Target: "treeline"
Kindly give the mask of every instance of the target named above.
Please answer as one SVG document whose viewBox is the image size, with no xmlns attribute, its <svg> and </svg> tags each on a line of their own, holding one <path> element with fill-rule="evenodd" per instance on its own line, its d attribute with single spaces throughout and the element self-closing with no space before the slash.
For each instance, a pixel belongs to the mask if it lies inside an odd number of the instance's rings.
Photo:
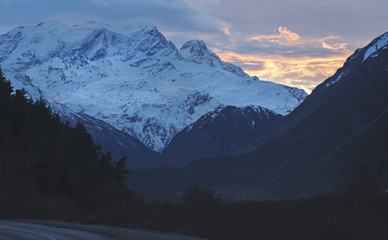
<svg viewBox="0 0 388 240">
<path fill-rule="evenodd" d="M 126 189 L 124 182 L 127 172 L 124 158 L 114 165 L 110 154 L 103 154 L 100 147 L 94 144 L 85 127 L 81 124 L 72 127 L 67 123 L 62 122 L 57 114 L 53 113 L 44 101 L 33 101 L 26 97 L 26 91 L 22 90 L 13 91 L 10 82 L 6 80 L 2 71 L 0 69 L 0 217 L 23 218 L 52 218 L 65 220 L 80 219 L 90 216 L 95 216 L 102 219 L 116 217 L 120 215 L 128 215 L 128 211 L 131 211 L 130 203 L 136 199 L 132 193 Z"/>
<path fill-rule="evenodd" d="M 138 226 L 146 229 L 180 233 L 218 240 L 285 240 L 289 239 L 308 240 L 312 239 L 317 240 L 363 240 L 368 239 L 383 240 L 388 239 L 388 195 L 384 194 L 376 195 L 361 195 L 357 192 L 348 192 L 340 196 L 319 196 L 306 199 L 252 202 L 241 202 L 225 203 L 208 189 L 195 186 L 191 186 L 185 192 L 182 202 L 172 204 L 169 200 L 161 201 L 154 201 L 144 205 L 141 216 L 136 219 Z M 130 226 L 137 226 L 133 222 Z"/>
</svg>

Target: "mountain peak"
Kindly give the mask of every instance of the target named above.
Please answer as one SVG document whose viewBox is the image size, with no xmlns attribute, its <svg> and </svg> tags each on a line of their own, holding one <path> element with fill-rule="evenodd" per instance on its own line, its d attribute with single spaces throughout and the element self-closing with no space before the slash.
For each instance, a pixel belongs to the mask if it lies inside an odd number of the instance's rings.
<svg viewBox="0 0 388 240">
<path fill-rule="evenodd" d="M 216 67 L 221 62 L 220 58 L 208 49 L 204 41 L 200 40 L 192 40 L 187 42 L 182 46 L 182 47 L 179 52 L 187 61 L 192 62 L 199 64 L 207 64 L 213 67 Z"/>
<path fill-rule="evenodd" d="M 187 42 L 181 47 L 180 52 L 182 55 L 186 60 L 200 64 L 205 63 L 212 65 L 214 68 L 214 62 L 213 64 L 211 63 L 215 61 L 219 62 L 221 61 L 217 55 L 216 55 L 208 49 L 204 41 L 200 40 L 191 40 Z"/>
<path fill-rule="evenodd" d="M 116 26 L 115 25 L 114 31 L 126 36 L 131 36 L 136 32 L 148 32 L 154 30 L 158 31 L 158 30 L 156 26 L 150 23 L 146 22 L 132 22 L 130 23 L 120 24 Z"/>
<path fill-rule="evenodd" d="M 192 62 L 198 64 L 205 64 L 210 66 L 214 68 L 218 68 L 231 73 L 238 76 L 243 77 L 249 77 L 241 68 L 237 66 L 223 61 L 214 53 L 208 49 L 204 41 L 200 40 L 192 40 L 185 43 L 179 51 L 179 52 L 183 57 L 186 61 Z M 253 80 L 257 80 L 255 77 Z"/>
<path fill-rule="evenodd" d="M 190 52 L 199 51 L 203 51 L 208 50 L 208 49 L 204 41 L 202 40 L 191 40 L 187 42 L 182 46 L 181 50 L 188 49 L 190 49 Z"/>
<path fill-rule="evenodd" d="M 40 27 L 38 28 L 47 27 L 61 27 L 68 26 L 56 20 L 50 20 L 48 21 L 42 22 L 36 25 L 35 27 Z"/>
</svg>

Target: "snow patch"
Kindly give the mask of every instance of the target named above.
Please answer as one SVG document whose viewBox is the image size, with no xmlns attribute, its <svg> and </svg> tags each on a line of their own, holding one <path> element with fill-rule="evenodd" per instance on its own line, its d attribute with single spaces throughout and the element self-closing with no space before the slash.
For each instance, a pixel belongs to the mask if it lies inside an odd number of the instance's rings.
<svg viewBox="0 0 388 240">
<path fill-rule="evenodd" d="M 349 71 L 347 69 L 345 70 L 339 75 L 338 75 L 336 79 L 328 83 L 326 83 L 326 87 L 328 87 L 334 84 L 339 81 L 342 77 L 347 75 Z"/>
<path fill-rule="evenodd" d="M 371 47 L 366 50 L 363 61 L 364 61 L 370 56 L 380 49 L 381 48 L 386 46 L 388 42 L 388 32 L 384 34 L 376 41 L 376 43 L 371 46 Z"/>
</svg>

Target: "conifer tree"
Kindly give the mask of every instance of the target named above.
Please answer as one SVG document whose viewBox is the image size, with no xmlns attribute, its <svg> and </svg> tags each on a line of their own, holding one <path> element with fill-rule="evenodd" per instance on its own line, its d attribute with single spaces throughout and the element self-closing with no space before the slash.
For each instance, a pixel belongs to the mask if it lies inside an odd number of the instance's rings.
<svg viewBox="0 0 388 240">
<path fill-rule="evenodd" d="M 128 170 L 126 168 L 126 157 L 122 157 L 115 165 L 115 169 L 116 173 L 115 174 L 118 179 L 119 184 L 123 186 L 125 185 L 125 182 L 127 178 L 128 174 Z"/>
</svg>

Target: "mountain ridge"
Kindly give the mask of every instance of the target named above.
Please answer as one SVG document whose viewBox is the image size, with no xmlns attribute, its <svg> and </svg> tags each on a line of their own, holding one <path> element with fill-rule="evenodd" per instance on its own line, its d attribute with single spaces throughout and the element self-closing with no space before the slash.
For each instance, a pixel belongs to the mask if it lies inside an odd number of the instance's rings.
<svg viewBox="0 0 388 240">
<path fill-rule="evenodd" d="M 49 22 L 34 26 L 20 27 L 0 36 L 0 64 L 15 88 L 25 88 L 33 99 L 45 98 L 49 104 L 62 104 L 76 113 L 84 113 L 92 117 L 103 121 L 115 128 L 138 139 L 151 149 L 161 152 L 178 132 L 198 119 L 203 115 L 222 106 L 232 105 L 238 107 L 258 105 L 284 115 L 288 113 L 303 101 L 306 95 L 303 90 L 286 87 L 278 84 L 261 81 L 256 77 L 249 77 L 238 67 L 222 61 L 204 45 L 202 50 L 206 53 L 203 62 L 196 63 L 192 58 L 196 54 L 183 56 L 179 50 L 159 32 L 155 26 L 140 24 L 127 25 L 117 32 L 118 27 L 97 23 L 69 26 L 56 22 Z M 238 94 L 244 91 L 244 95 Z"/>
</svg>

